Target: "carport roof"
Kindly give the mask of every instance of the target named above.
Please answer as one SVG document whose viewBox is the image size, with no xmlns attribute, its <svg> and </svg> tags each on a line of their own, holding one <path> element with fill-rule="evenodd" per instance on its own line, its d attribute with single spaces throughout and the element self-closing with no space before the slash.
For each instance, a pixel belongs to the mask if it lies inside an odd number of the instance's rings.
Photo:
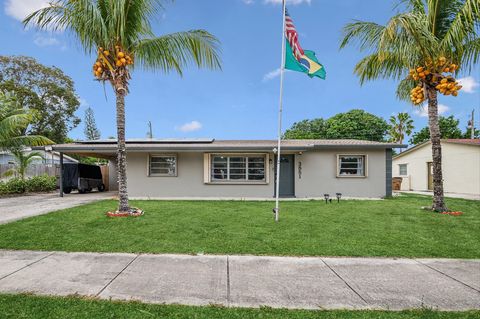
<svg viewBox="0 0 480 319">
<path fill-rule="evenodd" d="M 207 139 L 185 140 L 181 139 L 177 140 L 171 139 L 148 139 L 140 140 L 126 140 L 126 149 L 131 152 L 172 151 L 216 152 L 235 151 L 264 151 L 269 152 L 277 147 L 277 140 L 221 140 Z M 402 144 L 346 139 L 325 140 L 314 139 L 310 140 L 282 140 L 282 149 L 288 151 L 306 151 L 316 149 L 343 148 L 383 149 L 394 148 L 404 148 L 407 146 Z M 81 141 L 73 143 L 51 145 L 46 147 L 51 148 L 55 151 L 67 153 L 91 154 L 115 154 L 117 147 L 117 141 L 113 140 L 87 141 Z"/>
</svg>

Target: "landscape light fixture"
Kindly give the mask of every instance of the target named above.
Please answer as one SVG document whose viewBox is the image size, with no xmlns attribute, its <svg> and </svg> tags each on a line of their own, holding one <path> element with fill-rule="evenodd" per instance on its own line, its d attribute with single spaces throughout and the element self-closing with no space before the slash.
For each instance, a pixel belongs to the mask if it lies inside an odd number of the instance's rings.
<svg viewBox="0 0 480 319">
<path fill-rule="evenodd" d="M 342 195 L 341 193 L 336 193 L 337 202 L 339 203 L 340 200 Z"/>
<path fill-rule="evenodd" d="M 327 205 L 330 195 L 329 194 L 324 194 L 325 202 Z"/>
</svg>

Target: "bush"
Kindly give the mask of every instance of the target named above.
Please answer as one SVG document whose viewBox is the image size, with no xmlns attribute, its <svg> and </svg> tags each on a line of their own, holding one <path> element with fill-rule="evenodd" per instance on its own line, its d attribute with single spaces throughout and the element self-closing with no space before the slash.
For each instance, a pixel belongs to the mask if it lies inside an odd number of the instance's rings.
<svg viewBox="0 0 480 319">
<path fill-rule="evenodd" d="M 21 178 L 13 178 L 5 182 L 0 182 L 0 195 L 13 194 L 19 194 L 27 192 L 47 192 L 52 191 L 56 189 L 56 177 L 45 175 L 37 176 L 24 180 L 19 179 Z"/>
<path fill-rule="evenodd" d="M 52 176 L 44 175 L 40 176 L 37 176 L 30 178 L 26 181 L 26 191 L 29 192 L 45 192 L 54 191 L 56 188 L 56 177 Z"/>
<path fill-rule="evenodd" d="M 4 190 L 4 194 L 20 194 L 25 192 L 26 188 L 26 181 L 23 180 L 19 178 L 13 178 L 9 180 L 3 183 L 2 182 L 3 186 L 0 189 Z"/>
</svg>

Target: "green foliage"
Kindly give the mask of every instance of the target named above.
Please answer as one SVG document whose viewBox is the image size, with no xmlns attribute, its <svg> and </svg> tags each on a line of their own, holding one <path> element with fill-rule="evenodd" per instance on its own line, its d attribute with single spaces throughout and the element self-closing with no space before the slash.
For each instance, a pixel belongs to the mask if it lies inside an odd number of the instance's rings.
<svg viewBox="0 0 480 319">
<path fill-rule="evenodd" d="M 274 223 L 271 215 L 272 201 L 184 201 L 140 200 L 131 202 L 132 206 L 144 209 L 145 215 L 139 218 L 112 219 L 105 216 L 105 212 L 115 210 L 116 200 L 106 200 L 62 210 L 48 214 L 0 226 L 0 248 L 5 249 L 24 249 L 58 251 L 132 252 L 141 253 L 231 254 L 323 256 L 368 256 L 460 258 L 480 258 L 480 201 L 446 198 L 448 206 L 465 214 L 459 216 L 450 216 L 421 210 L 431 202 L 431 197 L 407 195 L 384 200 L 343 200 L 326 205 L 323 201 L 283 201 L 280 223 Z M 52 232 L 51 229 L 63 229 L 68 231 Z M 116 240 L 111 240 L 114 233 Z"/>
<path fill-rule="evenodd" d="M 393 142 L 402 144 L 404 140 L 406 135 L 410 135 L 414 128 L 413 124 L 413 120 L 408 113 L 404 112 L 400 112 L 396 116 L 392 115 L 389 119 L 389 131 L 390 141 Z"/>
<path fill-rule="evenodd" d="M 69 131 L 74 128 L 80 123 L 80 119 L 74 114 L 77 110 L 80 104 L 79 98 L 75 93 L 73 80 L 62 72 L 63 71 L 55 67 L 48 67 L 39 63 L 33 58 L 22 56 L 0 56 L 0 90 L 14 91 L 20 105 L 27 110 L 35 110 L 35 117 L 31 120 L 31 125 L 23 130 L 23 134 L 43 135 L 58 143 L 63 143 Z"/>
<path fill-rule="evenodd" d="M 33 119 L 34 114 L 23 109 L 18 102 L 15 95 L 8 92 L 4 92 L 0 90 L 0 150 L 6 150 L 18 148 L 25 146 L 39 146 L 53 143 L 52 141 L 42 136 L 34 135 L 24 135 L 23 133 Z"/>
<path fill-rule="evenodd" d="M 384 141 L 388 126 L 385 120 L 372 114 L 359 109 L 354 109 L 347 112 L 338 114 L 326 120 L 320 118 L 311 120 L 304 120 L 300 122 L 294 123 L 292 127 L 286 130 L 283 138 L 288 139 L 353 139 L 377 141 Z"/>
<path fill-rule="evenodd" d="M 424 308 L 416 310 L 394 311 L 366 310 L 323 310 L 277 309 L 268 307 L 248 308 L 223 307 L 212 304 L 208 306 L 191 306 L 141 303 L 136 301 L 122 301 L 102 300 L 98 298 L 83 298 L 75 295 L 66 297 L 40 296 L 29 294 L 1 294 L 0 299 L 0 313 L 2 313 L 2 319 L 18 319 L 22 318 L 35 319 L 101 319 L 180 319 L 323 319 L 474 319 L 479 317 L 480 311 L 476 310 L 463 312 L 445 311 L 437 311 Z"/>
<path fill-rule="evenodd" d="M 442 139 L 454 138 L 452 139 L 464 138 L 464 134 L 459 127 L 459 120 L 455 119 L 453 115 L 448 117 L 444 117 L 440 116 L 439 119 L 440 134 Z M 419 144 L 426 141 L 430 139 L 430 132 L 428 127 L 424 127 L 419 131 L 414 133 L 412 137 L 409 141 L 410 144 L 415 145 Z"/>
<path fill-rule="evenodd" d="M 320 118 L 310 120 L 306 119 L 299 122 L 294 123 L 291 128 L 286 130 L 283 136 L 284 139 L 326 139 L 326 130 L 327 128 L 325 119 Z"/>
<path fill-rule="evenodd" d="M 368 55 L 359 61 L 354 71 L 359 77 L 361 82 L 381 78 L 401 80 L 397 93 L 398 98 L 409 100 L 409 92 L 416 84 L 411 80 L 407 80 L 408 70 L 425 64 L 427 60 L 436 61 L 441 55 L 453 61 L 463 70 L 469 72 L 473 64 L 479 62 L 480 52 L 480 40 L 478 26 L 480 22 L 480 2 L 476 0 L 405 0 L 401 2 L 406 10 L 393 16 L 384 26 L 373 22 L 356 21 L 348 24 L 344 27 L 341 48 L 353 43 L 357 45 L 361 51 L 368 51 Z"/>
<path fill-rule="evenodd" d="M 43 176 L 37 176 L 26 179 L 18 178 L 12 178 L 6 181 L 0 181 L 0 195 L 17 194 L 22 194 L 26 192 L 47 192 L 52 191 L 56 189 L 56 181 L 57 181 L 55 176 L 41 175 Z"/>
<path fill-rule="evenodd" d="M 101 138 L 101 134 L 96 125 L 95 117 L 94 116 L 94 112 L 92 108 L 88 107 L 85 112 L 84 127 L 84 133 L 87 140 L 97 140 Z"/>
<path fill-rule="evenodd" d="M 56 189 L 57 183 L 57 179 L 55 176 L 41 175 L 42 176 L 38 176 L 32 177 L 26 180 L 26 191 L 29 192 L 48 192 L 53 191 Z"/>
</svg>

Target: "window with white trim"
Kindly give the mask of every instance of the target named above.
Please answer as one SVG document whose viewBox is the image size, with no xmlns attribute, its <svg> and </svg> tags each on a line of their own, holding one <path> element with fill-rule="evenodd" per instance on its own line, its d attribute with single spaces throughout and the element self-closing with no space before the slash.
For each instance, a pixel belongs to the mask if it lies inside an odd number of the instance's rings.
<svg viewBox="0 0 480 319">
<path fill-rule="evenodd" d="M 228 155 L 216 154 L 211 156 L 211 169 L 210 176 L 212 182 L 225 182 L 229 181 L 234 182 L 243 182 L 247 181 L 260 182 L 266 180 L 265 165 L 266 158 L 265 155 Z"/>
<path fill-rule="evenodd" d="M 407 164 L 399 164 L 399 175 L 407 175 Z"/>
<path fill-rule="evenodd" d="M 365 155 L 338 155 L 338 176 L 342 177 L 357 176 L 363 177 L 367 175 L 365 175 Z"/>
<path fill-rule="evenodd" d="M 149 162 L 149 176 L 177 176 L 177 159 L 176 155 L 150 155 Z"/>
</svg>

